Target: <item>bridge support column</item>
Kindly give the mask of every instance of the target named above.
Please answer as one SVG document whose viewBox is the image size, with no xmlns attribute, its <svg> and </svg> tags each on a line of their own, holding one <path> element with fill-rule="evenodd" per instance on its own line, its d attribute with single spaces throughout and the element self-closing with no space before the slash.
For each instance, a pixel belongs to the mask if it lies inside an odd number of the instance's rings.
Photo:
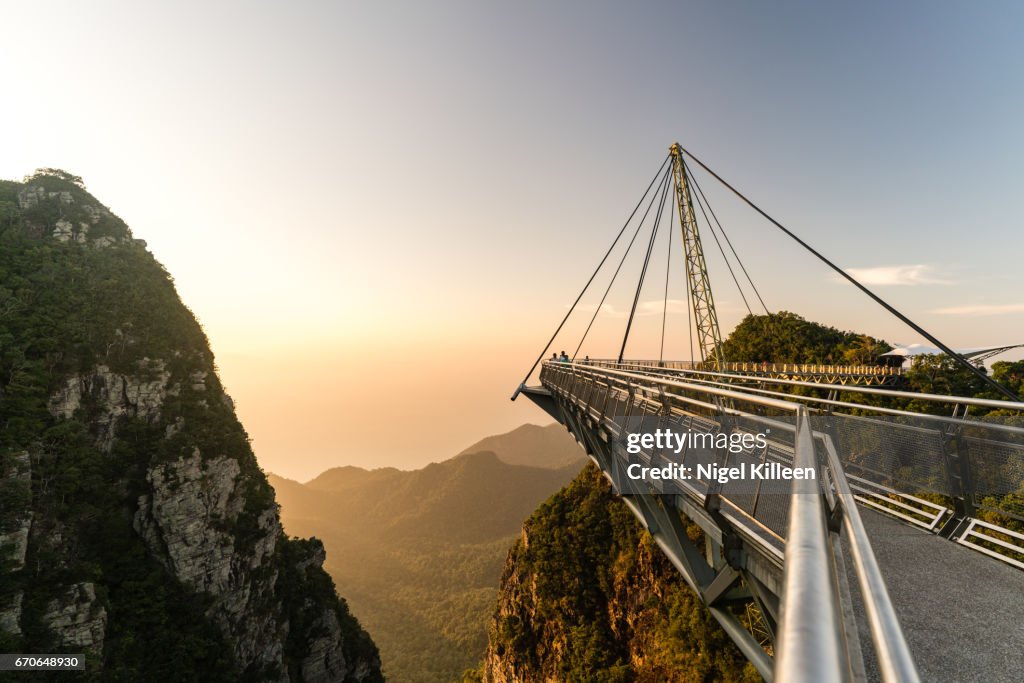
<svg viewBox="0 0 1024 683">
<path fill-rule="evenodd" d="M 962 444 L 962 427 L 957 424 L 946 425 L 943 431 L 943 459 L 954 508 L 952 517 L 945 522 L 937 533 L 946 538 L 955 538 L 960 530 L 975 513 L 973 494 L 974 488 L 968 458 Z M 958 405 L 954 407 L 953 418 L 967 417 L 967 406 L 962 406 Z"/>
</svg>

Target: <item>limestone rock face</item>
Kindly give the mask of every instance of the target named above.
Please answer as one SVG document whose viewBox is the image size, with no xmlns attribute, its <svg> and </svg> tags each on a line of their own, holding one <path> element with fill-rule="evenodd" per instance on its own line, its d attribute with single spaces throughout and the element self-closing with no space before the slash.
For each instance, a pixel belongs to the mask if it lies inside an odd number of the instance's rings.
<svg viewBox="0 0 1024 683">
<path fill-rule="evenodd" d="M 41 185 L 23 187 L 18 193 L 19 208 L 23 209 L 30 208 L 48 200 L 54 200 L 63 205 L 73 204 L 74 198 L 70 191 L 49 191 Z"/>
<path fill-rule="evenodd" d="M 302 661 L 301 668 L 303 680 L 310 683 L 325 683 L 344 679 L 349 666 L 339 645 L 342 641 L 339 623 L 333 612 L 324 609 L 322 614 L 314 623 L 312 632 L 320 634 L 309 645 L 309 655 Z M 353 673 L 357 679 L 365 678 L 369 672 L 365 669 L 366 663 L 362 663 L 363 672 L 358 667 Z"/>
<path fill-rule="evenodd" d="M 24 595 L 22 591 L 16 591 L 6 605 L 0 605 L 0 633 L 5 633 L 15 635 L 21 635 L 20 620 Z"/>
<path fill-rule="evenodd" d="M 75 242 L 81 244 L 90 243 L 90 230 L 110 214 L 104 207 L 86 203 L 76 203 L 73 193 L 65 190 L 58 191 L 48 190 L 42 185 L 24 187 L 17 193 L 19 208 L 23 210 L 50 204 L 60 206 L 63 214 L 67 211 L 77 214 L 79 218 L 77 225 L 66 215 L 62 215 L 53 225 L 49 233 L 52 238 L 61 243 Z M 118 237 L 111 235 L 102 235 L 91 240 L 92 246 L 100 249 L 123 243 L 140 243 L 145 248 L 145 242 L 141 240 L 132 240 L 130 236 Z"/>
<path fill-rule="evenodd" d="M 231 522 L 237 517 L 242 501 L 234 494 L 239 467 L 236 461 L 221 457 L 204 462 L 198 450 L 192 456 L 150 469 L 146 476 L 152 487 L 152 494 L 141 496 L 133 525 L 157 555 L 180 580 L 197 589 L 222 595 L 237 587 L 232 585 L 232 563 L 234 559 L 233 537 L 213 526 L 219 522 Z M 272 537 L 267 542 L 272 553 L 274 541 Z"/>
<path fill-rule="evenodd" d="M 238 490 L 239 465 L 235 459 L 220 457 L 205 460 L 197 450 L 191 456 L 151 468 L 146 475 L 153 493 L 141 497 L 134 521 L 135 530 L 141 534 L 156 557 L 184 584 L 215 597 L 212 615 L 222 626 L 233 633 L 236 659 L 245 667 L 258 660 L 270 664 L 280 663 L 283 635 L 287 634 L 287 624 L 279 617 L 260 620 L 247 612 L 256 605 L 271 600 L 277 575 L 270 563 L 281 528 L 275 509 L 266 509 L 257 519 L 262 532 L 248 552 L 238 552 L 235 537 L 223 530 L 236 521 L 244 506 L 244 499 Z"/>
<path fill-rule="evenodd" d="M 241 670 L 279 672 L 276 677 L 263 673 L 270 680 L 289 681 L 283 648 L 292 627 L 288 612 L 275 592 L 279 573 L 274 556 L 283 533 L 274 501 L 255 512 L 256 533 L 241 544 L 236 534 L 240 518 L 248 513 L 244 477 L 238 459 L 219 455 L 207 457 L 196 446 L 190 454 L 168 462 L 153 462 L 144 473 L 149 492 L 139 497 L 132 525 L 157 560 L 182 584 L 214 598 L 207 614 L 222 628 L 233 648 L 234 658 Z M 162 421 L 162 410 L 168 397 L 181 395 L 181 384 L 173 381 L 165 360 L 146 360 L 140 364 L 138 374 L 116 373 L 104 365 L 68 378 L 49 399 L 47 409 L 56 419 L 72 419 L 87 414 L 98 449 L 109 453 L 124 420 L 137 417 L 161 427 L 166 439 L 188 430 L 188 422 L 179 415 Z M 298 665 L 301 681 L 378 680 L 379 661 L 346 657 L 341 623 L 334 610 L 306 601 L 303 610 L 320 610 L 308 629 L 307 653 Z M 76 596 L 52 603 L 47 622 L 61 634 L 62 642 L 101 647 L 106 612 L 84 609 L 95 601 L 92 586 L 76 586 Z M 310 553 L 297 561 L 293 570 L 302 576 L 310 569 L 320 570 L 326 557 L 322 544 L 314 543 Z M 187 389 L 202 396 L 209 392 L 209 372 L 195 369 L 184 376 Z M 19 604 L 0 612 L 0 623 L 17 623 Z M 232 410 L 231 400 L 222 392 L 220 404 Z M 196 404 L 207 405 L 205 399 L 196 398 Z"/>
<path fill-rule="evenodd" d="M 83 397 L 90 397 L 99 408 L 99 413 L 90 422 L 96 434 L 97 447 L 108 453 L 116 435 L 118 423 L 122 418 L 142 418 L 152 423 L 159 418 L 161 406 L 168 393 L 168 382 L 171 374 L 165 370 L 163 360 L 146 362 L 149 378 L 114 373 L 105 365 L 99 365 L 90 374 L 70 376 L 61 388 L 50 399 L 48 406 L 49 412 L 57 418 L 70 419 L 82 405 Z"/>
<path fill-rule="evenodd" d="M 498 605 L 492 619 L 494 624 L 514 619 L 522 623 L 533 624 L 543 600 L 537 594 L 537 583 L 516 561 L 514 553 L 510 553 L 504 568 Z M 491 683 L 517 683 L 524 680 L 543 681 L 545 673 L 533 669 L 537 666 L 519 653 L 508 652 L 508 647 L 493 637 L 484 657 L 483 670 L 485 680 Z M 556 661 L 564 655 L 558 638 L 547 642 L 547 659 Z M 530 547 L 529 526 L 523 526 L 518 544 L 525 552 Z"/>
<path fill-rule="evenodd" d="M 66 242 L 70 240 L 74 237 L 73 232 L 74 228 L 71 222 L 64 219 L 60 219 L 56 223 L 53 233 L 54 238 L 61 242 Z"/>
<path fill-rule="evenodd" d="M 0 566 L 11 572 L 21 571 L 24 567 L 34 515 L 31 506 L 31 460 L 28 451 L 22 451 L 6 457 L 5 462 L 0 459 L 0 496 L 7 504 L 0 512 Z M 0 633 L 21 634 L 20 621 L 24 592 L 17 590 L 5 599 L 0 599 Z"/>
<path fill-rule="evenodd" d="M 94 583 L 83 582 L 74 585 L 60 598 L 50 602 L 42 620 L 57 637 L 63 646 L 97 652 L 102 652 L 107 622 L 107 611 L 98 603 Z"/>
<path fill-rule="evenodd" d="M 24 567 L 26 552 L 33 515 L 30 505 L 31 493 L 31 462 L 27 450 L 8 457 L 7 465 L 0 470 L 0 491 L 6 501 L 23 501 L 23 505 L 12 506 L 0 512 L 0 559 L 7 559 L 11 570 L 19 570 Z"/>
</svg>

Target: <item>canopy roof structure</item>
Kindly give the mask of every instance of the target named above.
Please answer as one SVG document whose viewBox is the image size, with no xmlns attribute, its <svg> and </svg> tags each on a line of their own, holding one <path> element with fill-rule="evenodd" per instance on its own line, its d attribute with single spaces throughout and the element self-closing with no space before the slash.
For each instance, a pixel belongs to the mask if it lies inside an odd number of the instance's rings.
<svg viewBox="0 0 1024 683">
<path fill-rule="evenodd" d="M 968 359 L 980 362 L 1004 352 L 1015 348 L 1024 347 L 1024 343 L 1006 345 L 956 349 L 956 353 Z M 941 349 L 921 344 L 911 344 L 903 347 L 899 347 L 881 355 L 880 357 L 899 357 L 905 359 L 920 355 L 934 355 L 944 353 Z"/>
</svg>

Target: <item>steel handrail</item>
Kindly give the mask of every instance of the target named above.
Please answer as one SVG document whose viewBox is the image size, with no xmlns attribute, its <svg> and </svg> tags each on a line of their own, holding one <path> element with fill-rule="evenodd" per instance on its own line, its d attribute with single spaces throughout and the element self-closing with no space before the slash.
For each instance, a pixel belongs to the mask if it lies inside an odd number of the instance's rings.
<svg viewBox="0 0 1024 683">
<path fill-rule="evenodd" d="M 902 417 L 912 417 L 916 419 L 960 426 L 983 426 L 987 428 L 1020 435 L 1024 434 L 1024 427 L 985 421 L 977 419 L 968 419 L 968 416 L 956 417 L 915 412 L 897 409 L 826 398 L 796 394 L 787 394 L 759 388 L 746 386 L 741 388 L 742 391 L 772 397 L 781 397 L 792 402 L 821 404 L 828 406 L 866 411 L 883 415 L 892 415 Z M 698 378 L 690 380 L 711 386 L 738 388 L 736 384 Z M 637 371 L 646 373 L 651 377 L 661 377 L 660 368 L 651 368 Z M 833 385 L 814 384 L 815 387 L 825 387 Z M 736 377 L 733 375 L 719 375 L 725 377 Z"/>
<path fill-rule="evenodd" d="M 843 373 L 853 376 L 876 377 L 895 377 L 905 374 L 905 369 L 900 366 L 829 363 L 791 363 L 740 361 L 726 361 L 721 363 L 722 368 L 730 372 L 770 372 L 812 374 L 830 374 Z M 702 364 L 698 361 L 639 359 L 623 360 L 623 364 L 637 364 L 673 368 L 693 368 Z M 589 359 L 582 362 L 608 362 L 612 359 Z"/>
<path fill-rule="evenodd" d="M 778 652 L 775 664 L 775 678 L 780 681 L 843 681 L 848 668 L 843 655 L 845 649 L 841 643 L 841 608 L 839 604 L 839 591 L 832 574 L 831 545 L 820 484 L 816 479 L 794 479 L 785 549 L 784 579 L 778 640 Z M 806 409 L 802 405 L 797 413 L 798 428 L 794 460 L 794 467 L 811 467 L 817 470 L 813 439 Z"/>
<path fill-rule="evenodd" d="M 544 366 L 559 370 L 565 369 L 578 374 L 589 374 L 597 376 L 606 376 L 610 375 L 638 380 L 654 381 L 663 386 L 672 386 L 680 389 L 703 392 L 722 398 L 728 398 L 776 408 L 789 412 L 797 412 L 797 406 L 794 402 L 777 399 L 753 397 L 749 394 L 734 390 L 718 388 L 700 384 L 694 384 L 660 377 L 654 380 L 650 376 L 609 368 L 600 368 L 574 363 L 565 363 L 546 361 Z"/>
<path fill-rule="evenodd" d="M 931 402 L 957 404 L 1020 411 L 1024 411 L 1024 402 L 1005 401 L 996 399 L 988 399 L 913 392 L 872 387 L 846 385 L 826 384 L 753 375 L 748 375 L 678 368 L 660 368 L 656 366 L 647 366 L 655 371 L 670 372 L 735 379 L 744 379 L 752 381 L 831 390 L 847 393 L 857 393 L 913 399 Z M 597 367 L 614 366 L 630 366 L 625 362 L 621 364 L 610 360 L 592 359 L 583 366 Z"/>
<path fill-rule="evenodd" d="M 826 457 L 836 490 L 834 494 L 842 506 L 844 528 L 847 532 L 852 553 L 853 564 L 860 588 L 882 679 L 887 682 L 914 683 L 919 680 L 913 658 L 906 641 L 858 509 L 855 497 L 831 439 L 826 434 L 823 438 L 826 450 Z"/>
<path fill-rule="evenodd" d="M 841 594 L 834 575 L 835 557 L 827 521 L 825 496 L 819 479 L 794 479 L 788 531 L 785 541 L 784 584 L 775 675 L 781 681 L 823 681 L 847 679 L 850 668 L 842 642 L 843 636 Z M 781 409 L 796 414 L 794 467 L 810 467 L 820 472 L 814 446 L 814 438 L 824 438 L 828 455 L 824 465 L 836 489 L 835 500 L 841 505 L 857 574 L 869 619 L 869 629 L 879 657 L 882 680 L 915 683 L 919 679 L 839 458 L 828 436 L 817 434 L 811 429 L 808 407 L 798 402 L 755 395 L 702 383 L 693 383 L 584 363 L 545 362 L 542 374 L 562 375 L 550 383 L 570 396 L 572 387 L 558 386 L 569 378 L 603 383 L 617 391 L 653 393 L 659 388 L 669 387 Z M 682 399 L 708 407 L 722 408 L 696 399 L 665 393 L 662 398 Z M 762 417 L 725 407 L 726 412 L 757 418 Z"/>
</svg>

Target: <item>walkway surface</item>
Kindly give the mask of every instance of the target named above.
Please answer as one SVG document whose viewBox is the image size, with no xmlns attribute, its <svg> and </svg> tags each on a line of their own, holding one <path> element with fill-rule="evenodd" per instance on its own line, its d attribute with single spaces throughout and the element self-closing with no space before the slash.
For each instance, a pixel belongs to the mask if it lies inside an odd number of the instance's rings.
<svg viewBox="0 0 1024 683">
<path fill-rule="evenodd" d="M 1024 682 L 1024 572 L 970 549 L 861 506 L 860 512 L 922 681 L 965 682 Z M 866 619 L 853 571 L 847 570 L 862 641 L 869 640 Z M 862 643 L 869 677 L 877 678 L 877 666 L 873 650 L 867 642 Z M 843 547 L 849 566 L 850 548 Z"/>
</svg>

